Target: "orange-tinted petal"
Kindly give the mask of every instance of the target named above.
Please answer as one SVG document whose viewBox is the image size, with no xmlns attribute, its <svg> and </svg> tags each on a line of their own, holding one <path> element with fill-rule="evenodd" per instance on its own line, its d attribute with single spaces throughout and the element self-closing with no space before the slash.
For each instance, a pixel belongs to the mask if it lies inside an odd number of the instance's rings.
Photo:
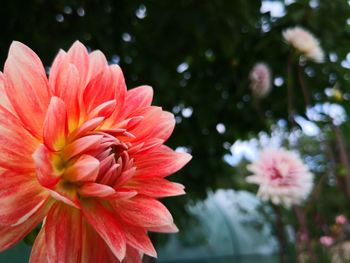
<svg viewBox="0 0 350 263">
<path fill-rule="evenodd" d="M 138 155 L 137 158 L 135 156 L 135 165 L 137 168 L 135 176 L 146 177 L 157 176 L 162 177 L 167 176 L 174 173 L 180 169 L 190 161 L 192 157 L 190 154 L 176 152 L 166 146 L 163 145 L 155 151 L 149 152 L 145 155 Z"/>
<path fill-rule="evenodd" d="M 0 166 L 12 170 L 21 171 L 25 173 L 34 171 L 35 167 L 34 163 L 31 157 L 31 155 L 34 151 L 38 145 L 38 141 L 27 131 L 23 128 L 21 122 L 7 110 L 1 106 L 0 107 Z"/>
<path fill-rule="evenodd" d="M 179 232 L 179 230 L 175 224 L 174 223 L 169 225 L 164 226 L 154 227 L 148 228 L 148 230 L 152 232 L 165 233 L 175 233 Z"/>
<path fill-rule="evenodd" d="M 106 209 L 103 205 L 98 202 L 90 200 L 83 201 L 82 209 L 84 217 L 88 222 L 102 238 L 106 243 L 109 247 L 113 253 L 120 261 L 124 259 L 126 251 L 126 242 L 124 234 L 114 214 Z"/>
<path fill-rule="evenodd" d="M 133 247 L 139 251 L 140 251 L 153 257 L 157 257 L 157 253 L 152 243 L 147 234 L 147 232 L 144 228 L 131 225 L 127 224 L 124 224 L 123 227 L 127 242 L 127 244 Z"/>
<path fill-rule="evenodd" d="M 116 205 L 115 210 L 122 219 L 126 222 L 137 226 L 146 227 L 154 227 L 166 225 L 169 225 L 173 223 L 173 219 L 170 213 L 164 205 L 157 200 L 151 198 L 140 196 L 136 196 L 130 199 L 119 201 Z"/>
<path fill-rule="evenodd" d="M 82 257 L 81 262 L 84 263 L 121 263 L 113 254 L 105 242 L 93 228 L 83 218 L 82 239 Z"/>
<path fill-rule="evenodd" d="M 45 145 L 41 144 L 35 151 L 32 156 L 36 166 L 36 176 L 38 181 L 41 185 L 45 187 L 50 188 L 56 185 L 59 181 L 61 177 L 62 173 L 54 168 L 56 166 L 53 162 L 54 159 L 59 157 L 55 157 L 52 152 L 48 150 L 48 149 Z"/>
<path fill-rule="evenodd" d="M 127 253 L 125 259 L 121 262 L 124 263 L 142 263 L 142 255 L 138 250 L 133 248 L 134 247 L 128 246 L 127 247 Z"/>
<path fill-rule="evenodd" d="M 114 100 L 116 99 L 118 85 L 119 75 L 115 73 L 115 70 L 113 66 L 108 67 L 102 72 L 98 75 L 92 80 L 90 82 L 84 91 L 83 99 L 85 106 L 87 112 L 89 112 L 101 104 L 107 101 Z"/>
<path fill-rule="evenodd" d="M 90 155 L 86 155 L 84 154 L 79 157 L 79 158 L 74 164 L 69 167 L 65 173 L 65 177 L 70 181 L 85 181 L 94 182 L 98 176 L 100 163 L 99 160 L 98 160 Z"/>
<path fill-rule="evenodd" d="M 89 113 L 88 118 L 92 118 L 101 117 L 107 118 L 111 116 L 115 110 L 116 106 L 116 101 L 114 100 L 109 100 L 111 101 L 107 101 L 99 105 L 95 108 Z"/>
<path fill-rule="evenodd" d="M 46 205 L 36 213 L 28 219 L 28 220 L 21 224 L 13 227 L 9 226 L 0 226 L 0 252 L 4 251 L 5 250 L 20 241 L 35 227 L 41 222 L 46 215 L 47 211 L 50 207 L 50 203 Z"/>
<path fill-rule="evenodd" d="M 75 263 L 80 262 L 81 256 L 82 237 L 81 222 L 81 215 L 80 211 L 61 203 L 56 203 L 50 210 L 46 219 L 44 227 L 45 227 L 45 237 L 47 252 L 48 262 L 57 263 Z"/>
<path fill-rule="evenodd" d="M 79 121 L 80 113 L 79 98 L 80 88 L 81 90 L 80 82 L 80 78 L 79 73 L 75 65 L 71 64 L 65 64 L 61 66 L 61 67 L 57 77 L 54 89 L 54 95 L 62 99 L 66 106 L 68 117 L 68 125 L 69 131 L 73 131 L 77 126 Z"/>
<path fill-rule="evenodd" d="M 168 197 L 172 196 L 176 196 L 185 194 L 184 186 L 180 184 L 171 182 L 163 178 L 159 177 L 144 178 L 140 177 L 133 177 L 130 181 L 125 187 L 136 191 L 140 194 L 145 195 L 156 198 Z"/>
<path fill-rule="evenodd" d="M 148 86 L 144 85 L 146 86 L 142 86 L 135 88 L 134 88 L 128 91 L 126 97 L 126 101 L 125 105 L 122 110 L 122 113 L 123 117 L 127 118 L 141 108 L 150 106 L 153 98 L 153 91 L 152 87 Z"/>
<path fill-rule="evenodd" d="M 67 125 L 67 112 L 65 104 L 60 98 L 56 97 L 52 97 L 47 112 L 44 123 L 43 137 L 45 145 L 52 151 L 59 151 L 65 146 L 67 133 L 68 132 Z"/>
<path fill-rule="evenodd" d="M 56 89 L 55 87 L 58 75 L 62 64 L 65 59 L 66 55 L 66 52 L 62 50 L 60 50 L 56 56 L 53 62 L 50 70 L 49 79 L 49 85 L 52 92 L 53 94 L 55 90 Z"/>
<path fill-rule="evenodd" d="M 48 263 L 47 253 L 47 249 L 45 239 L 45 228 L 43 227 L 40 231 L 34 242 L 32 250 L 29 261 L 29 263 Z"/>
<path fill-rule="evenodd" d="M 8 97 L 15 111 L 26 127 L 32 134 L 38 138 L 42 138 L 42 128 L 45 115 L 49 103 L 50 95 L 45 70 L 40 60 L 33 51 L 22 43 L 14 41 L 11 45 L 8 57 L 5 64 L 4 71 L 7 80 L 6 91 Z"/>
<path fill-rule="evenodd" d="M 2 106 L 15 115 L 17 115 L 16 114 L 7 96 L 6 91 L 6 82 L 5 77 L 1 71 L 0 74 L 0 105 Z"/>
<path fill-rule="evenodd" d="M 84 154 L 86 152 L 99 146 L 101 141 L 104 137 L 101 135 L 90 135 L 78 139 L 71 143 L 72 144 L 67 145 L 63 152 L 63 157 L 67 160 L 80 154 Z"/>
<path fill-rule="evenodd" d="M 44 205 L 49 196 L 37 182 L 34 174 L 26 174 L 10 171 L 4 171 L 0 176 L 0 225 L 5 225 L 12 226 L 20 224 L 24 222 L 34 214 L 38 212 Z"/>
<path fill-rule="evenodd" d="M 102 198 L 110 196 L 116 193 L 114 189 L 111 187 L 110 186 L 96 183 L 85 183 L 79 188 L 79 192 L 81 196 L 86 197 L 98 197 Z"/>
<path fill-rule="evenodd" d="M 73 45 L 70 48 L 67 53 L 66 60 L 70 63 L 75 65 L 75 66 L 78 70 L 81 82 L 81 87 L 85 86 L 89 69 L 89 56 L 86 48 L 81 42 L 77 41 L 75 41 Z M 81 95 L 80 92 L 79 95 Z"/>
<path fill-rule="evenodd" d="M 152 109 L 145 113 L 142 121 L 134 128 L 128 131 L 135 135 L 136 139 L 132 141 L 136 142 L 143 141 L 152 138 L 156 138 L 161 139 L 165 141 L 169 138 L 175 126 L 175 119 L 172 113 L 164 111 L 157 107 L 153 107 Z"/>
<path fill-rule="evenodd" d="M 97 50 L 95 50 L 89 54 L 89 67 L 86 85 L 90 80 L 94 80 L 95 77 L 104 70 L 106 70 L 108 63 L 105 56 L 104 55 L 101 51 Z"/>
</svg>

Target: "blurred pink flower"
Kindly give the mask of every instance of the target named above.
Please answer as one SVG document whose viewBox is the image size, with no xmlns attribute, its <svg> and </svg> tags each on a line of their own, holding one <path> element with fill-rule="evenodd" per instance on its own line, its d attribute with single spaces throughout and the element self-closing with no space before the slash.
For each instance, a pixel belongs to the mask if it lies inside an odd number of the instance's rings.
<svg viewBox="0 0 350 263">
<path fill-rule="evenodd" d="M 259 98 L 266 96 L 269 92 L 271 88 L 271 73 L 269 67 L 264 63 L 257 63 L 252 69 L 249 76 L 250 82 L 250 87 L 252 91 L 253 95 Z"/>
<path fill-rule="evenodd" d="M 282 148 L 277 149 L 264 149 L 260 154 L 260 158 L 247 167 L 249 171 L 254 174 L 246 178 L 247 182 L 259 185 L 259 189 L 257 195 L 265 201 L 269 200 L 273 203 L 277 205 L 281 204 L 288 208 L 292 205 L 298 205 L 307 198 L 313 187 L 313 176 L 309 171 L 308 167 L 304 164 L 298 156 L 293 153 Z"/>
<path fill-rule="evenodd" d="M 285 40 L 306 57 L 318 63 L 323 62 L 324 58 L 324 53 L 320 45 L 319 41 L 313 34 L 306 30 L 300 27 L 293 27 L 295 28 L 290 28 L 286 30 L 282 33 Z"/>
<path fill-rule="evenodd" d="M 147 234 L 149 231 L 160 232 L 177 232 L 170 212 L 157 198 L 184 194 L 184 187 L 180 184 L 170 182 L 164 178 L 182 168 L 191 158 L 190 154 L 176 152 L 163 144 L 172 133 L 175 123 L 174 115 L 152 105 L 153 89 L 148 86 L 141 86 L 127 91 L 122 71 L 118 65 L 109 65 L 104 55 L 99 51 L 89 53 L 81 43 L 77 42 L 66 52 L 60 51 L 54 61 L 48 79 L 39 57 L 28 47 L 18 42 L 13 42 L 4 68 L 4 74 L 0 73 L 0 220 L 0 252 L 21 240 L 43 220 L 43 225 L 35 241 L 30 259 L 31 263 L 63 262 L 108 263 L 141 263 L 143 253 L 156 257 L 156 252 Z"/>
<path fill-rule="evenodd" d="M 332 237 L 328 236 L 323 236 L 320 238 L 320 242 L 323 246 L 328 247 L 332 246 L 334 242 L 334 239 Z"/>
<path fill-rule="evenodd" d="M 336 216 L 336 220 L 335 218 L 336 223 L 340 225 L 344 225 L 347 221 L 346 217 L 343 215 L 340 215 Z"/>
</svg>

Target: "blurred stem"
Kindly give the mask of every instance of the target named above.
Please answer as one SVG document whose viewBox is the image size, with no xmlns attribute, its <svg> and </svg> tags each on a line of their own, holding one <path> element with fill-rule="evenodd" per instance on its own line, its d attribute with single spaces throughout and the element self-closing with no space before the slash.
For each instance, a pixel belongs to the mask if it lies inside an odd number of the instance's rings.
<svg viewBox="0 0 350 263">
<path fill-rule="evenodd" d="M 267 131 L 269 128 L 269 127 L 267 123 L 266 118 L 263 111 L 261 107 L 260 99 L 258 98 L 254 98 L 254 99 L 253 103 L 257 113 L 260 119 L 263 126 L 266 127 Z"/>
<path fill-rule="evenodd" d="M 345 179 L 346 187 L 346 191 L 348 199 L 350 199 L 350 167 L 348 155 L 346 147 L 346 142 L 343 135 L 342 131 L 338 126 L 333 123 L 332 122 L 332 127 L 334 131 L 336 140 L 336 143 L 339 151 L 340 159 L 341 162 L 345 169 L 346 173 Z"/>
<path fill-rule="evenodd" d="M 276 225 L 277 235 L 279 243 L 279 251 L 280 263 L 285 263 L 286 261 L 285 257 L 287 250 L 287 245 L 284 230 L 284 225 L 282 220 L 282 216 L 281 209 L 279 206 L 275 205 L 273 205 L 276 217 Z"/>
<path fill-rule="evenodd" d="M 310 237 L 308 229 L 304 211 L 299 207 L 298 206 L 294 206 L 294 211 L 298 221 L 299 225 L 299 229 L 297 239 L 297 248 L 299 253 L 297 254 L 298 259 L 302 255 L 298 254 L 302 251 L 301 247 L 305 244 L 307 250 L 309 262 L 316 263 L 316 260 L 311 243 Z"/>
<path fill-rule="evenodd" d="M 340 190 L 342 191 L 346 198 L 348 198 L 347 190 L 346 185 L 343 184 L 343 180 L 342 179 L 337 173 L 337 164 L 336 159 L 333 152 L 332 146 L 330 142 L 325 143 L 326 147 L 328 159 L 330 163 L 330 171 L 334 171 L 337 181 L 337 185 Z M 311 203 L 309 203 L 310 208 L 311 207 Z M 325 176 L 324 174 L 323 177 Z"/>
<path fill-rule="evenodd" d="M 292 71 L 293 65 L 293 52 L 291 52 L 288 57 L 287 64 L 287 101 L 288 99 L 287 105 L 288 115 L 288 119 L 292 125 L 293 127 L 295 123 L 294 121 L 294 117 L 293 98 L 294 94 L 293 93 L 293 82 L 292 84 L 293 78 L 293 69 Z"/>
<path fill-rule="evenodd" d="M 321 192 L 322 188 L 322 184 L 323 184 L 325 179 L 325 175 L 322 175 L 315 186 L 308 203 L 305 209 L 305 212 L 308 212 L 311 208 L 315 206 L 315 203 L 313 202 L 317 201 L 318 197 Z"/>
<path fill-rule="evenodd" d="M 298 75 L 299 84 L 300 84 L 303 93 L 304 99 L 304 100 L 306 107 L 307 107 L 311 105 L 310 99 L 310 95 L 309 90 L 305 82 L 304 77 L 303 67 L 298 63 L 297 67 Z"/>
</svg>

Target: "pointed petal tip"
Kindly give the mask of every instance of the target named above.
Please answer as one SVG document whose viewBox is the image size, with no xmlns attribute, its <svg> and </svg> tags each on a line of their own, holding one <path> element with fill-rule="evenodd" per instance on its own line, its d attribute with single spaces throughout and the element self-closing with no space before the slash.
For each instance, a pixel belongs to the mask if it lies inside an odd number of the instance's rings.
<svg viewBox="0 0 350 263">
<path fill-rule="evenodd" d="M 71 47 L 82 47 L 86 48 L 84 44 L 79 40 L 75 40 Z"/>
<path fill-rule="evenodd" d="M 181 161 L 184 167 L 187 163 L 189 163 L 193 157 L 191 154 L 187 153 L 181 153 L 180 158 L 179 162 L 180 161 Z"/>
<path fill-rule="evenodd" d="M 29 47 L 23 43 L 19 41 L 14 40 L 10 45 L 8 53 L 8 57 L 14 56 L 21 57 L 26 56 L 36 60 L 36 62 L 40 61 L 39 57 L 38 59 L 34 51 Z"/>
<path fill-rule="evenodd" d="M 154 90 L 153 89 L 152 87 L 148 85 L 144 85 L 143 88 L 153 95 Z"/>
<path fill-rule="evenodd" d="M 26 45 L 19 41 L 15 40 L 11 42 L 10 46 L 9 51 L 19 48 L 28 48 Z"/>
</svg>

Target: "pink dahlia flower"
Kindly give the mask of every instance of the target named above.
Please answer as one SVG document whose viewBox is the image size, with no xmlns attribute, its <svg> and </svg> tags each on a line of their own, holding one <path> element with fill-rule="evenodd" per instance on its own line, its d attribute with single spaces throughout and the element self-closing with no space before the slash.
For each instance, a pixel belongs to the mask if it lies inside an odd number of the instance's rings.
<svg viewBox="0 0 350 263">
<path fill-rule="evenodd" d="M 322 236 L 319 241 L 320 241 L 320 242 L 323 246 L 328 247 L 332 246 L 334 242 L 334 239 L 330 236 Z"/>
<path fill-rule="evenodd" d="M 264 63 L 257 63 L 252 69 L 249 75 L 250 85 L 250 89 L 251 89 L 254 96 L 260 98 L 264 97 L 268 94 L 271 89 L 271 73 L 269 67 Z"/>
<path fill-rule="evenodd" d="M 94 263 L 117 262 L 134 263 L 141 262 L 142 254 L 156 256 L 156 252 L 147 234 L 148 231 L 163 232 L 177 232 L 171 214 L 157 199 L 164 197 L 184 194 L 184 186 L 167 181 L 165 177 L 175 172 L 185 165 L 192 157 L 188 154 L 175 152 L 163 144 L 171 134 L 175 123 L 173 115 L 151 104 L 153 91 L 149 86 L 143 86 L 127 91 L 121 69 L 116 65 L 109 66 L 103 54 L 99 50 L 88 54 L 87 49 L 78 41 L 66 52 L 60 51 L 54 61 L 48 79 L 39 57 L 28 47 L 18 42 L 12 42 L 4 69 L 4 74 L 0 73 L 0 89 L 1 93 L 0 120 L 0 251 L 4 250 L 18 242 L 42 221 L 43 225 L 35 241 L 30 259 L 31 263 L 55 262 L 60 263 L 90 262 Z"/>
<path fill-rule="evenodd" d="M 290 207 L 292 205 L 298 205 L 307 198 L 313 187 L 313 175 L 309 172 L 308 168 L 295 154 L 284 149 L 280 148 L 281 149 L 266 149 L 262 151 L 258 160 L 248 166 L 248 170 L 254 174 L 246 178 L 249 183 L 259 184 L 259 189 L 257 195 L 265 201 L 269 200 L 276 205 L 282 204 L 286 207 Z"/>
<path fill-rule="evenodd" d="M 347 218 L 343 215 L 339 215 L 337 216 L 336 216 L 335 220 L 337 224 L 342 225 L 346 224 L 347 222 Z"/>
<path fill-rule="evenodd" d="M 282 32 L 285 41 L 292 45 L 295 49 L 301 53 L 307 58 L 319 63 L 323 62 L 324 58 L 324 52 L 320 46 L 319 40 L 311 33 L 308 31 L 300 27 L 293 27 L 295 28 L 290 28 Z"/>
</svg>

